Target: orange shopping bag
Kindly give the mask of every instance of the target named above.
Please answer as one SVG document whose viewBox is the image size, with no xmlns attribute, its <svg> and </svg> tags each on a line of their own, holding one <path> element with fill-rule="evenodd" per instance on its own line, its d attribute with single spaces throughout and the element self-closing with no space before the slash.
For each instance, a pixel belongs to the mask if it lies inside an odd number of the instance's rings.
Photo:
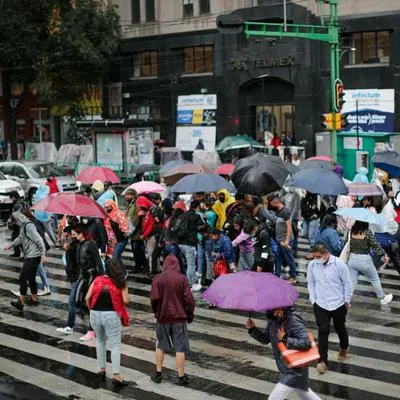
<svg viewBox="0 0 400 400">
<path fill-rule="evenodd" d="M 308 333 L 311 344 L 311 348 L 307 350 L 289 350 L 284 342 L 278 342 L 277 346 L 284 360 L 289 368 L 298 368 L 306 366 L 315 361 L 318 361 L 320 358 L 318 348 L 312 333 L 310 332 Z"/>
</svg>

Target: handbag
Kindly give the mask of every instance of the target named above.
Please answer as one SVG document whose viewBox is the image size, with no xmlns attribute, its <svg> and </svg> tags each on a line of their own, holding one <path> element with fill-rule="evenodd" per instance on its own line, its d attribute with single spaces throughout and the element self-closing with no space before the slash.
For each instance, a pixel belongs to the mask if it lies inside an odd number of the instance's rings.
<svg viewBox="0 0 400 400">
<path fill-rule="evenodd" d="M 350 252 L 351 230 L 348 235 L 348 239 L 345 245 L 342 250 L 341 255 L 340 253 L 339 259 L 343 262 L 347 264 L 348 260 L 349 260 Z"/>
<path fill-rule="evenodd" d="M 215 261 L 213 271 L 214 277 L 218 277 L 221 275 L 227 274 L 228 272 L 228 267 L 226 262 L 225 259 L 222 258 Z"/>
<path fill-rule="evenodd" d="M 314 338 L 312 333 L 310 331 L 308 334 L 311 344 L 310 349 L 306 350 L 297 350 L 295 349 L 289 350 L 284 342 L 278 342 L 277 347 L 280 352 L 283 359 L 289 368 L 300 368 L 308 365 L 311 363 L 320 359 L 320 356 L 317 345 Z"/>
</svg>

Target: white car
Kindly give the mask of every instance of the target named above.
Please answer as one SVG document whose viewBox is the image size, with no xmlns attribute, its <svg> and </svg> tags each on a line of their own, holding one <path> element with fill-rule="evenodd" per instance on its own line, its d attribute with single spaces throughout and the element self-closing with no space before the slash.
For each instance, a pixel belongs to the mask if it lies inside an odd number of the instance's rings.
<svg viewBox="0 0 400 400">
<path fill-rule="evenodd" d="M 14 191 L 18 192 L 18 193 L 22 199 L 24 196 L 24 191 L 19 183 L 9 179 L 2 173 L 0 171 L 0 214 L 3 219 L 7 219 L 11 211 L 12 205 L 11 198 L 10 200 L 9 194 Z"/>
</svg>

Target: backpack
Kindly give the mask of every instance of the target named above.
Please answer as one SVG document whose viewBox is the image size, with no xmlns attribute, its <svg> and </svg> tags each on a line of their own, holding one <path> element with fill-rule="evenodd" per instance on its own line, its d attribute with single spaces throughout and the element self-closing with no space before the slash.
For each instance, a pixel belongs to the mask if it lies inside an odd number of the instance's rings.
<svg viewBox="0 0 400 400">
<path fill-rule="evenodd" d="M 180 216 L 179 217 L 174 225 L 171 229 L 173 234 L 178 240 L 182 240 L 183 239 L 188 235 L 189 229 L 189 217 L 188 212 L 186 212 Z"/>
<path fill-rule="evenodd" d="M 27 224 L 32 223 L 35 225 L 37 231 L 43 240 L 45 247 L 46 253 L 50 248 L 50 247 L 45 237 L 45 231 L 42 223 L 39 221 L 35 219 L 34 221 L 31 221 L 24 225 L 23 230 L 24 230 L 24 234 L 28 239 L 32 241 L 32 239 L 27 236 L 26 229 Z"/>
</svg>

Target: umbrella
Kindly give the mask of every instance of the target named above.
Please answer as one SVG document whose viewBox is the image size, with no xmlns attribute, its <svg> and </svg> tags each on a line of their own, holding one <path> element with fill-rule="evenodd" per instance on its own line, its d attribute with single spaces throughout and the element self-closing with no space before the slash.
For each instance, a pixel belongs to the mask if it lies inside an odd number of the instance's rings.
<svg viewBox="0 0 400 400">
<path fill-rule="evenodd" d="M 285 163 L 285 166 L 287 170 L 288 170 L 291 175 L 295 174 L 296 172 L 300 171 L 300 168 L 291 163 Z"/>
<path fill-rule="evenodd" d="M 153 171 L 157 171 L 161 168 L 157 165 L 153 164 L 140 164 L 136 169 L 136 174 L 143 174 L 147 172 Z"/>
<path fill-rule="evenodd" d="M 222 189 L 226 189 L 231 192 L 235 190 L 232 185 L 219 175 L 216 174 L 202 173 L 185 176 L 181 179 L 175 184 L 174 184 L 170 190 L 171 192 L 180 193 L 187 193 L 206 192 L 206 193 L 218 191 Z"/>
<path fill-rule="evenodd" d="M 334 212 L 336 214 L 340 216 L 353 219 L 359 221 L 380 225 L 385 223 L 384 219 L 381 215 L 373 213 L 368 210 L 364 208 L 358 207 L 353 208 L 342 208 Z"/>
<path fill-rule="evenodd" d="M 218 152 L 225 152 L 231 150 L 246 148 L 265 148 L 265 146 L 261 145 L 254 139 L 246 135 L 238 135 L 236 136 L 230 136 L 226 137 L 220 142 L 218 144 L 215 149 Z"/>
<path fill-rule="evenodd" d="M 333 195 L 346 194 L 348 193 L 348 189 L 339 175 L 333 171 L 324 169 L 303 169 L 293 175 L 287 185 L 307 190 L 312 193 L 319 194 Z"/>
<path fill-rule="evenodd" d="M 252 156 L 238 162 L 231 178 L 238 192 L 248 194 L 255 196 L 260 196 L 280 190 L 285 182 L 289 174 L 284 162 L 278 157 L 269 156 L 265 157 L 256 157 Z"/>
<path fill-rule="evenodd" d="M 173 185 L 177 182 L 182 178 L 188 175 L 200 173 L 214 173 L 208 168 L 200 165 L 192 164 L 185 164 L 174 168 L 168 171 L 163 177 L 166 184 L 170 186 Z"/>
<path fill-rule="evenodd" d="M 81 182 L 85 184 L 93 184 L 96 180 L 100 180 L 101 182 L 110 181 L 113 183 L 119 183 L 120 179 L 119 178 L 114 171 L 109 168 L 105 167 L 86 167 L 80 172 L 76 178 L 76 180 Z"/>
<path fill-rule="evenodd" d="M 92 199 L 85 195 L 74 193 L 67 193 L 64 192 L 60 193 L 55 193 L 48 196 L 31 207 L 32 209 L 57 214 L 62 214 L 74 216 L 101 218 L 105 218 L 106 216 L 104 209 Z"/>
<path fill-rule="evenodd" d="M 216 174 L 230 176 L 235 168 L 235 165 L 233 164 L 222 164 L 224 165 L 220 165 L 215 171 Z"/>
<path fill-rule="evenodd" d="M 400 156 L 397 152 L 393 151 L 385 151 L 383 152 L 379 152 L 374 155 L 373 160 L 374 166 L 386 172 L 395 177 L 400 176 Z"/>
<path fill-rule="evenodd" d="M 153 193 L 159 193 L 163 192 L 167 189 L 166 188 L 159 184 L 155 182 L 151 181 L 141 181 L 135 183 L 131 185 L 123 191 L 122 195 L 124 195 L 128 189 L 135 189 L 138 194 Z"/>
<path fill-rule="evenodd" d="M 299 168 L 300 170 L 307 169 L 321 169 L 332 170 L 335 168 L 334 164 L 330 161 L 315 159 L 308 159 L 299 164 Z"/>
<path fill-rule="evenodd" d="M 355 196 L 379 196 L 383 195 L 383 191 L 382 190 L 379 186 L 375 184 L 363 183 L 350 183 L 348 186 L 348 195 Z"/>
<path fill-rule="evenodd" d="M 332 162 L 332 158 L 329 156 L 323 155 L 319 155 L 321 156 L 316 156 L 308 158 L 306 161 L 317 160 L 321 161 Z"/>
<path fill-rule="evenodd" d="M 160 168 L 159 172 L 161 176 L 162 176 L 172 169 L 179 166 L 186 164 L 191 164 L 191 162 L 190 161 L 182 160 L 173 160 L 168 162 Z"/>
<path fill-rule="evenodd" d="M 203 298 L 220 308 L 238 310 L 252 312 L 259 312 L 294 306 L 293 305 L 299 295 L 295 288 L 288 282 L 270 273 L 244 271 L 230 274 L 222 275 L 212 283 L 209 289 L 203 293 Z"/>
</svg>

